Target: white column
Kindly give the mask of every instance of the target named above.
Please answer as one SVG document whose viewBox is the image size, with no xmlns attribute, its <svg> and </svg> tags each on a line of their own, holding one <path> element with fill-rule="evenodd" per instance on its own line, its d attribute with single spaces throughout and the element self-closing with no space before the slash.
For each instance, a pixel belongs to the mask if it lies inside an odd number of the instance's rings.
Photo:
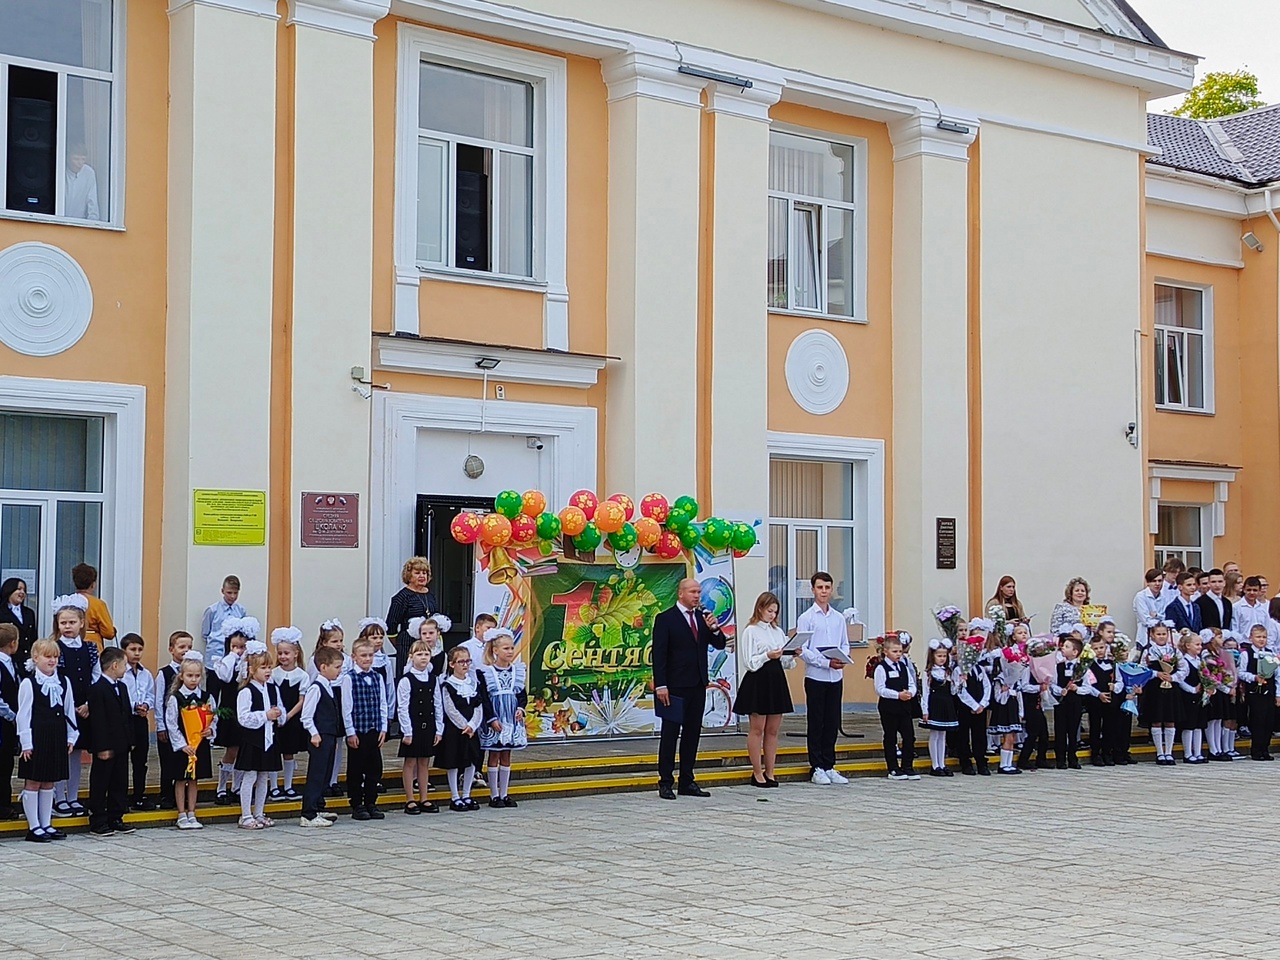
<svg viewBox="0 0 1280 960">
<path fill-rule="evenodd" d="M 768 224 L 766 197 L 768 186 L 769 107 L 779 99 L 781 86 L 758 80 L 748 89 L 713 82 L 708 90 L 708 109 L 713 115 L 712 233 L 711 466 L 711 512 L 719 516 L 748 521 L 768 517 L 768 362 L 766 291 Z M 735 563 L 736 590 L 744 606 L 767 586 L 767 560 L 762 556 L 743 558 Z"/>
<path fill-rule="evenodd" d="M 609 92 L 608 350 L 621 360 L 610 364 L 607 377 L 606 487 L 639 496 L 654 490 L 675 496 L 696 492 L 696 418 L 699 222 L 700 81 L 676 73 L 676 61 L 634 52 L 604 60 L 603 73 Z"/>
<path fill-rule="evenodd" d="M 276 9 L 275 0 L 179 0 L 170 6 L 168 205 L 168 308 L 166 342 L 165 471 L 159 626 L 163 635 L 181 627 L 197 633 L 203 608 L 218 598 L 223 577 L 235 573 L 243 583 L 242 600 L 253 614 L 265 615 L 268 566 L 268 546 L 193 546 L 193 488 L 268 491 L 275 159 Z"/>
<path fill-rule="evenodd" d="M 892 267 L 893 353 L 893 625 L 924 637 L 935 631 L 930 609 L 940 601 L 968 607 L 968 473 L 969 469 L 967 359 L 968 149 L 978 125 L 969 122 L 970 133 L 940 131 L 936 118 L 918 117 L 890 124 L 895 163 Z M 955 569 L 939 570 L 936 564 L 936 519 L 955 518 Z"/>
<path fill-rule="evenodd" d="M 295 31 L 294 128 L 291 432 L 290 443 L 291 619 L 308 636 L 322 619 L 335 616 L 350 624 L 368 614 L 368 513 L 371 404 L 354 390 L 350 370 L 355 365 L 370 369 L 372 272 L 373 134 L 373 24 L 387 13 L 389 3 L 358 0 L 290 0 L 288 25 Z M 303 493 L 357 494 L 359 501 L 359 547 L 301 547 L 301 502 Z"/>
</svg>

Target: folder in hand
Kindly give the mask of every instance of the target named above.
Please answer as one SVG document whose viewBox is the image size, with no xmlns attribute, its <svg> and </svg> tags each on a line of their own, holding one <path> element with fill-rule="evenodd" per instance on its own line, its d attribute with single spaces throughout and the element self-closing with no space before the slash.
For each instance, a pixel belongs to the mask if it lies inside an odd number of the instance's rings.
<svg viewBox="0 0 1280 960">
<path fill-rule="evenodd" d="M 683 722 L 685 698 L 669 695 L 669 704 L 665 705 L 655 697 L 655 715 L 664 721 L 679 724 Z"/>
</svg>

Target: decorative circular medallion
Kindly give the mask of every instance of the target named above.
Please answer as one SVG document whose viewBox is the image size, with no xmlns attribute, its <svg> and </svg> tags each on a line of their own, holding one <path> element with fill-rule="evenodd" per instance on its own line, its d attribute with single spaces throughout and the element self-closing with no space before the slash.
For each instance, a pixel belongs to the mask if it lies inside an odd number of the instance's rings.
<svg viewBox="0 0 1280 960">
<path fill-rule="evenodd" d="M 849 366 L 843 347 L 834 335 L 819 329 L 812 329 L 798 335 L 789 347 L 785 363 L 786 379 L 790 393 L 798 405 L 808 412 L 819 415 L 827 414 L 837 409 L 846 396 L 849 384 Z"/>
<path fill-rule="evenodd" d="M 76 260 L 60 248 L 39 242 L 23 242 L 0 251 L 0 341 L 19 353 L 34 356 L 51 356 L 67 350 L 83 336 L 91 320 L 93 304 L 89 280 Z"/>
</svg>

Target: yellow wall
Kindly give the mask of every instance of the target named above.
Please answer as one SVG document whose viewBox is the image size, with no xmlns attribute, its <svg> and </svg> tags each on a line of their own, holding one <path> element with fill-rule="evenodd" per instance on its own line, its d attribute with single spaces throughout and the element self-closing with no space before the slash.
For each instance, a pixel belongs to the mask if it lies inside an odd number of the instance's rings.
<svg viewBox="0 0 1280 960">
<path fill-rule="evenodd" d="M 126 47 L 131 53 L 125 65 L 124 139 L 126 143 L 124 231 L 0 219 L 0 250 L 23 241 L 38 241 L 62 248 L 79 262 L 92 286 L 94 310 L 87 332 L 75 346 L 54 357 L 21 356 L 0 343 L 0 374 L 28 377 L 137 384 L 146 387 L 146 455 L 143 544 L 142 624 L 118 624 L 123 630 L 139 629 L 148 643 L 147 660 L 152 662 L 162 648 L 158 618 L 163 461 L 166 294 L 168 21 L 164 4 L 131 3 L 127 23 Z M 165 624 L 166 634 L 177 626 Z"/>
</svg>

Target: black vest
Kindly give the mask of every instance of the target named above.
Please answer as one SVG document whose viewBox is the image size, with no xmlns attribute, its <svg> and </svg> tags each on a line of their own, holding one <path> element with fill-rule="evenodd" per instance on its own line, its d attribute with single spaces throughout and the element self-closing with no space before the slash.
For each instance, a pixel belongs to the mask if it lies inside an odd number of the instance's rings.
<svg viewBox="0 0 1280 960">
<path fill-rule="evenodd" d="M 254 745 L 260 751 L 265 751 L 265 726 L 254 729 L 243 728 L 244 741 Z M 251 711 L 258 712 L 267 709 L 262 693 L 254 684 L 250 683 L 244 688 L 250 693 L 251 701 Z M 268 682 L 266 686 L 268 698 L 271 706 L 281 708 L 281 700 L 278 686 L 273 682 Z"/>
<path fill-rule="evenodd" d="M 322 684 L 317 684 L 319 694 L 313 717 L 314 726 L 321 736 L 339 737 L 342 733 L 341 706 L 341 687 L 331 689 Z"/>
<path fill-rule="evenodd" d="M 1275 678 L 1264 680 L 1257 676 L 1258 666 L 1258 649 L 1251 644 L 1243 648 L 1240 666 L 1241 670 L 1255 675 L 1257 681 L 1247 685 L 1247 693 L 1255 695 L 1259 694 L 1274 695 L 1275 685 Z"/>
<path fill-rule="evenodd" d="M 16 664 L 14 664 L 14 673 L 11 677 L 9 670 L 0 664 L 0 698 L 16 713 L 18 706 L 18 691 L 21 677 L 18 672 Z"/>
<path fill-rule="evenodd" d="M 404 732 L 413 736 L 435 736 L 435 682 L 431 680 L 422 681 L 410 672 L 404 676 L 409 684 L 409 702 L 408 709 L 411 726 L 410 730 Z"/>
<path fill-rule="evenodd" d="M 975 703 L 980 703 L 984 694 L 984 687 L 981 677 L 971 670 L 966 678 L 966 691 Z M 985 665 L 979 663 L 978 668 L 982 670 L 986 669 Z"/>
<path fill-rule="evenodd" d="M 892 690 L 899 692 L 907 691 L 909 684 L 909 669 L 904 656 L 896 666 L 897 676 L 890 672 L 892 667 L 890 661 L 884 660 L 881 665 L 885 672 L 885 686 Z"/>
<path fill-rule="evenodd" d="M 1060 701 L 1068 697 L 1076 697 L 1079 693 L 1072 693 L 1065 690 L 1069 683 L 1073 682 L 1073 678 L 1075 666 L 1079 661 L 1062 661 L 1057 664 L 1057 668 L 1058 686 L 1063 688 L 1064 692 L 1058 697 Z"/>
</svg>

